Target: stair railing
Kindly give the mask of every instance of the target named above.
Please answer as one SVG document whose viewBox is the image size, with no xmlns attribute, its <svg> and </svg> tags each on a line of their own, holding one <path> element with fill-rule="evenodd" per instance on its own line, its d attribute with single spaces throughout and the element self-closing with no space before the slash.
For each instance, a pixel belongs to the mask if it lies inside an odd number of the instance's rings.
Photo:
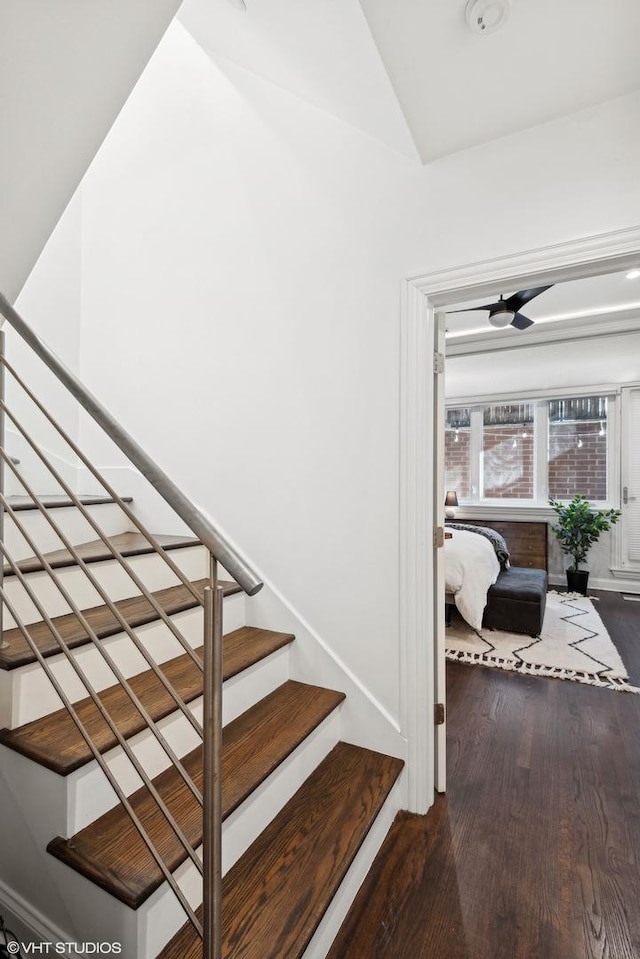
<svg viewBox="0 0 640 959">
<path fill-rule="evenodd" d="M 0 330 L 0 617 L 5 606 L 32 655 L 39 664 L 97 764 L 105 776 L 188 918 L 203 938 L 203 959 L 220 959 L 222 926 L 222 689 L 223 585 L 217 580 L 219 562 L 248 595 L 254 595 L 263 584 L 247 562 L 74 375 L 40 339 L 0 293 L 0 313 L 203 544 L 209 554 L 208 573 L 203 583 L 193 584 L 153 534 L 82 451 L 4 356 L 4 334 Z M 116 562 L 196 667 L 203 672 L 203 720 L 198 720 L 138 636 L 81 553 L 70 540 L 5 448 L 5 417 L 36 456 L 54 482 L 94 530 L 106 553 Z M 5 465 L 28 497 L 154 674 L 174 706 L 203 740 L 202 789 L 198 786 L 73 597 L 52 564 L 19 517 L 4 487 Z M 65 443 L 156 554 L 204 612 L 204 638 L 202 659 L 126 558 L 115 545 L 7 403 L 4 388 L 7 374 Z M 9 519 L 54 587 L 162 749 L 203 811 L 201 856 L 172 813 L 71 648 L 30 583 L 24 562 L 13 558 L 5 542 L 5 522 Z M 203 904 L 201 918 L 177 882 L 166 856 L 153 840 L 129 796 L 103 756 L 106 747 L 97 743 L 51 666 L 6 586 L 5 575 L 14 577 L 55 642 L 55 651 L 63 656 L 109 730 L 110 742 L 119 746 L 171 828 L 183 852 L 202 876 Z"/>
</svg>

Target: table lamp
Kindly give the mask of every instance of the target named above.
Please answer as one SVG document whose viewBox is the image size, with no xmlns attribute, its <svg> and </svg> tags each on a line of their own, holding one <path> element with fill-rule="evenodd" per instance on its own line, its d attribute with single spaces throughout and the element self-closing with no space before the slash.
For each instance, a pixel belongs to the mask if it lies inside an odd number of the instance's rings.
<svg viewBox="0 0 640 959">
<path fill-rule="evenodd" d="M 458 507 L 457 491 L 447 491 L 445 498 L 445 516 L 450 519 L 455 518 L 455 507 Z"/>
</svg>

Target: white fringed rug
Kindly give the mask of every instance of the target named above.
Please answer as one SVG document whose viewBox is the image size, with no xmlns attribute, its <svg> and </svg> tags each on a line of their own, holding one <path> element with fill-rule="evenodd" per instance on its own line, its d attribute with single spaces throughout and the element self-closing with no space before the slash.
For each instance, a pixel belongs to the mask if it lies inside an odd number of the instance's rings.
<svg viewBox="0 0 640 959">
<path fill-rule="evenodd" d="M 548 592 L 543 627 L 539 639 L 527 635 L 486 629 L 476 632 L 458 616 L 446 630 L 445 636 L 446 658 L 453 661 L 485 665 L 542 677 L 554 677 L 617 690 L 640 693 L 640 689 L 631 685 L 624 665 L 590 599 L 579 594 L 562 594 Z"/>
</svg>

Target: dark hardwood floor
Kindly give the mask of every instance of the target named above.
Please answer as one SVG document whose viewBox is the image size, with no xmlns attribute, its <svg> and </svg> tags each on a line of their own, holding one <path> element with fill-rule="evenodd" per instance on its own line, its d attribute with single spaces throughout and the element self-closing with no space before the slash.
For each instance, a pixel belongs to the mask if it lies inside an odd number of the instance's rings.
<svg viewBox="0 0 640 959">
<path fill-rule="evenodd" d="M 640 695 L 612 691 L 561 680 L 533 678 L 489 668 L 448 663 L 447 670 L 448 696 L 448 789 L 425 817 L 402 814 L 397 820 L 330 953 L 330 959 L 627 959 L 640 958 Z M 625 662 L 632 682 L 640 685 L 640 603 L 624 601 L 619 594 L 599 594 L 597 607 Z"/>
</svg>

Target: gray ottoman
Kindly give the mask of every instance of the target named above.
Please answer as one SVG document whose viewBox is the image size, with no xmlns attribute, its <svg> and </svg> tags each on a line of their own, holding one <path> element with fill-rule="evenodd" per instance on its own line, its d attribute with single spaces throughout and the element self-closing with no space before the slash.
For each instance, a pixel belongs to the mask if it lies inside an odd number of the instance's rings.
<svg viewBox="0 0 640 959">
<path fill-rule="evenodd" d="M 546 601 L 548 579 L 546 570 L 515 567 L 511 567 L 500 573 L 496 582 L 488 590 L 486 607 L 483 618 L 483 627 L 538 636 L 542 627 Z"/>
</svg>

